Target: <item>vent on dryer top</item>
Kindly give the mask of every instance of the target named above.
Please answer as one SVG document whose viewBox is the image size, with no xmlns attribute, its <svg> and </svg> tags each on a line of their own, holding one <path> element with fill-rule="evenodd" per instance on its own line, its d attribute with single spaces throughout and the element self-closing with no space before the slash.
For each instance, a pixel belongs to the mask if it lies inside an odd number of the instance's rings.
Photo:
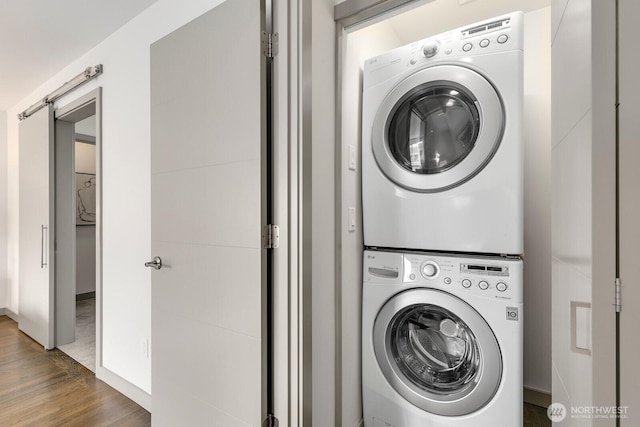
<svg viewBox="0 0 640 427">
<path fill-rule="evenodd" d="M 462 31 L 462 37 L 465 38 L 475 36 L 479 34 L 509 28 L 510 26 L 510 18 L 508 18 L 503 20 L 487 23 L 477 26 L 463 30 Z"/>
</svg>

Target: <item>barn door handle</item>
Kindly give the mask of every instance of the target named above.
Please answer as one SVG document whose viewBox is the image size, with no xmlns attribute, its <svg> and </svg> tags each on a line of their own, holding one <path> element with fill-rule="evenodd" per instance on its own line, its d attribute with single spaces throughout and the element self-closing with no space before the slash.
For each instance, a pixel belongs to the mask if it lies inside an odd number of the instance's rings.
<svg viewBox="0 0 640 427">
<path fill-rule="evenodd" d="M 152 261 L 148 262 L 145 262 L 145 267 L 152 268 L 154 268 L 156 270 L 160 270 L 162 267 L 162 261 L 160 257 L 159 256 L 155 256 Z"/>
<path fill-rule="evenodd" d="M 48 228 L 45 224 L 41 225 L 41 268 L 43 268 L 47 267 L 47 263 L 45 259 L 45 237 L 47 233 Z"/>
</svg>

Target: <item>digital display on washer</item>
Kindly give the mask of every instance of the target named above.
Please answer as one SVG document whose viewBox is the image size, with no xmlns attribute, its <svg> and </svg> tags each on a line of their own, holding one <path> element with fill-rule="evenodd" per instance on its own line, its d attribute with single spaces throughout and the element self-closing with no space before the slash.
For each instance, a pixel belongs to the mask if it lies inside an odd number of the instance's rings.
<svg viewBox="0 0 640 427">
<path fill-rule="evenodd" d="M 475 264 L 461 264 L 461 273 L 481 273 L 489 275 L 500 276 L 509 276 L 509 267 L 487 265 Z"/>
</svg>

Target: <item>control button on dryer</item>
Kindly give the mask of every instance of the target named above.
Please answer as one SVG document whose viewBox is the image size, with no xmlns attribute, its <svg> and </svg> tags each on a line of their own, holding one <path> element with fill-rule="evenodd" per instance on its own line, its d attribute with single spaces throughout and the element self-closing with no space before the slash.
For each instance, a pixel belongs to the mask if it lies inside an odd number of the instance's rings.
<svg viewBox="0 0 640 427">
<path fill-rule="evenodd" d="M 498 36 L 497 41 L 498 43 L 503 44 L 507 41 L 509 37 L 505 34 L 502 34 Z"/>
<path fill-rule="evenodd" d="M 486 290 L 490 287 L 489 286 L 488 282 L 484 281 L 480 281 L 478 285 L 478 287 L 482 290 Z"/>
<path fill-rule="evenodd" d="M 466 279 L 462 280 L 462 286 L 466 288 L 470 288 L 472 283 L 471 282 L 469 279 Z"/>
<path fill-rule="evenodd" d="M 488 46 L 489 46 L 490 42 L 488 39 L 484 39 L 479 42 L 480 47 L 485 48 Z"/>
<path fill-rule="evenodd" d="M 449 277 L 445 277 L 444 279 L 444 283 L 448 285 L 452 283 L 452 279 Z"/>
<path fill-rule="evenodd" d="M 410 280 L 414 280 L 416 279 L 416 275 L 412 273 L 413 274 L 410 274 L 409 278 Z"/>
<path fill-rule="evenodd" d="M 462 50 L 465 52 L 467 52 L 471 50 L 473 46 L 471 43 L 467 43 L 463 45 Z"/>
<path fill-rule="evenodd" d="M 498 284 L 497 282 L 496 288 L 498 291 L 503 292 L 507 290 L 507 284 L 503 282 L 499 282 Z"/>
</svg>

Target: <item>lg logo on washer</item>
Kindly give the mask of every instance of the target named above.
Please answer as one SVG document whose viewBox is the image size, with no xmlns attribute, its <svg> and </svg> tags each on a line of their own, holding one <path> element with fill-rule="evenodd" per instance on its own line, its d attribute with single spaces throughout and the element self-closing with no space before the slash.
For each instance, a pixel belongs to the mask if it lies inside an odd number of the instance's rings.
<svg viewBox="0 0 640 427">
<path fill-rule="evenodd" d="M 506 307 L 506 319 L 509 320 L 518 321 L 519 316 L 518 315 L 518 308 L 516 307 Z"/>
</svg>

